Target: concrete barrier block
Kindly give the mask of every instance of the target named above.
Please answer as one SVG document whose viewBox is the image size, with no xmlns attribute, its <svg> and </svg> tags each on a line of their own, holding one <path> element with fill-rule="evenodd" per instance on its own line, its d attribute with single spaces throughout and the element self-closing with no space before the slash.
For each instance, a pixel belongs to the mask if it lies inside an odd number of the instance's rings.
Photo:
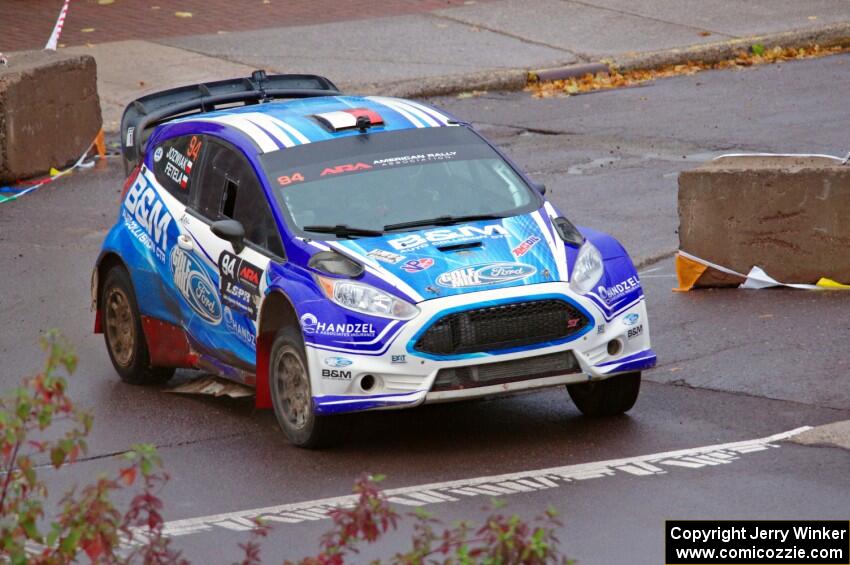
<svg viewBox="0 0 850 565">
<path fill-rule="evenodd" d="M 45 51 L 31 51 L 8 54 L 8 66 L 0 67 L 0 183 L 12 182 L 48 172 L 51 167 L 61 167 L 76 160 L 90 144 L 101 127 L 101 115 L 96 83 L 96 64 L 93 57 L 86 55 L 66 55 L 61 52 Z"/>
<path fill-rule="evenodd" d="M 768 275 L 784 283 L 815 283 L 821 277 L 850 283 L 850 167 L 833 158 L 816 156 L 732 156 L 721 158 L 679 175 L 678 205 L 680 249 L 702 259 L 746 275 L 754 265 L 763 268 Z M 736 285 L 741 281 L 734 276 L 702 277 L 696 286 L 721 286 Z"/>
</svg>

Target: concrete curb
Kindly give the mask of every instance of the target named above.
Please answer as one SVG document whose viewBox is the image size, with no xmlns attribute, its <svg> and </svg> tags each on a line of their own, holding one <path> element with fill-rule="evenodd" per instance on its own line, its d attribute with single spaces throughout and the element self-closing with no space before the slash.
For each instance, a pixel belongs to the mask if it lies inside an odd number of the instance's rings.
<svg viewBox="0 0 850 565">
<path fill-rule="evenodd" d="M 671 49 L 617 57 L 601 61 L 621 72 L 640 69 L 648 70 L 670 65 L 682 64 L 691 61 L 699 61 L 711 64 L 731 58 L 740 51 L 749 49 L 753 44 L 760 44 L 767 48 L 772 48 L 777 46 L 798 48 L 816 45 L 823 47 L 843 46 L 850 45 L 850 22 L 814 28 L 755 36 L 721 42 L 697 45 L 681 49 Z"/>
<path fill-rule="evenodd" d="M 462 92 L 468 92 L 478 90 L 519 90 L 525 87 L 528 81 L 528 71 L 524 69 L 481 71 L 463 75 L 448 75 L 433 77 L 427 77 L 386 83 L 344 84 L 340 85 L 343 91 L 366 95 L 380 94 L 386 96 L 393 96 L 407 98 L 453 95 Z"/>
<path fill-rule="evenodd" d="M 850 22 L 789 31 L 679 48 L 617 56 L 596 61 L 535 70 L 517 69 L 481 71 L 464 75 L 450 75 L 420 78 L 381 84 L 372 83 L 342 84 L 344 91 L 367 95 L 376 94 L 411 98 L 454 95 L 459 93 L 480 90 L 522 90 L 530 81 L 543 80 L 557 80 L 605 71 L 612 68 L 622 72 L 639 69 L 647 70 L 699 60 L 708 63 L 715 63 L 729 58 L 755 44 L 762 44 L 768 49 L 776 46 L 789 47 L 808 47 L 816 44 L 822 47 L 845 46 L 850 45 Z"/>
</svg>

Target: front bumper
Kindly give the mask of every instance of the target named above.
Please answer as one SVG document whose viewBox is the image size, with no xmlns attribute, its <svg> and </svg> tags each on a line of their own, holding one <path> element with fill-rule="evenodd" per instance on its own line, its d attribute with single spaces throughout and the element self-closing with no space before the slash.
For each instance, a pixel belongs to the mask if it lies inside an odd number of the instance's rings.
<svg viewBox="0 0 850 565">
<path fill-rule="evenodd" d="M 650 346 L 649 327 L 643 296 L 614 312 L 606 312 L 589 298 L 573 294 L 567 283 L 556 282 L 538 285 L 486 291 L 429 300 L 419 304 L 421 314 L 406 324 L 378 354 L 364 354 L 351 351 L 331 350 L 308 344 L 307 353 L 316 413 L 326 414 L 385 408 L 395 408 L 500 394 L 606 378 L 618 374 L 644 370 L 654 366 L 656 357 Z M 591 320 L 586 329 L 556 343 L 539 344 L 497 352 L 444 356 L 421 354 L 412 348 L 416 337 L 435 320 L 448 311 L 475 308 L 487 303 L 557 297 L 580 306 Z M 560 352 L 570 352 L 574 358 L 574 367 L 559 374 L 546 374 L 531 379 L 521 375 L 496 382 L 468 382 L 448 388 L 434 386 L 440 370 L 485 365 L 537 358 Z"/>
</svg>

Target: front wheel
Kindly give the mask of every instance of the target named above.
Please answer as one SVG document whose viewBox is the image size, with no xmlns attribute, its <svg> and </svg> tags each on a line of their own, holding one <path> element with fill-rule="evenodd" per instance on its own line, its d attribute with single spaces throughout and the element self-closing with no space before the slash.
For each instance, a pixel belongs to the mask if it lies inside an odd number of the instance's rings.
<svg viewBox="0 0 850 565">
<path fill-rule="evenodd" d="M 326 446 L 333 438 L 330 421 L 333 417 L 323 417 L 315 414 L 313 407 L 310 379 L 303 342 L 299 331 L 293 327 L 287 327 L 278 331 L 271 349 L 269 368 L 269 380 L 272 404 L 278 423 L 289 441 L 298 447 L 315 448 Z"/>
<path fill-rule="evenodd" d="M 109 270 L 105 278 L 101 298 L 103 330 L 106 347 L 114 367 L 124 382 L 141 385 L 162 384 L 168 381 L 174 374 L 174 368 L 151 367 L 150 362 L 150 355 L 142 328 L 141 318 L 130 276 L 123 267 L 117 266 Z"/>
<path fill-rule="evenodd" d="M 624 413 L 631 409 L 635 404 L 640 390 L 641 372 L 634 372 L 615 376 L 602 380 L 570 385 L 567 386 L 568 393 L 579 410 L 585 415 L 591 417 L 611 416 Z"/>
</svg>

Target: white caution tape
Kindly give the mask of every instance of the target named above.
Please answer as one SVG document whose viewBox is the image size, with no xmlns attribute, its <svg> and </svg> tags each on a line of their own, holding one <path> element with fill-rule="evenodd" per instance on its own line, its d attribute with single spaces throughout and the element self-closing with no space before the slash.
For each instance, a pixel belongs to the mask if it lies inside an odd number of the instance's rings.
<svg viewBox="0 0 850 565">
<path fill-rule="evenodd" d="M 761 289 L 779 286 L 808 290 L 834 290 L 841 285 L 836 286 L 816 284 L 782 283 L 769 276 L 763 269 L 757 266 L 753 266 L 747 275 L 710 262 L 680 250 L 678 252 L 681 256 L 721 272 L 746 279 L 738 288 L 747 289 Z"/>
<path fill-rule="evenodd" d="M 58 45 L 58 41 L 63 28 L 69 5 L 70 0 L 65 0 L 58 17 L 52 32 L 45 46 L 44 50 L 56 50 Z"/>
</svg>

